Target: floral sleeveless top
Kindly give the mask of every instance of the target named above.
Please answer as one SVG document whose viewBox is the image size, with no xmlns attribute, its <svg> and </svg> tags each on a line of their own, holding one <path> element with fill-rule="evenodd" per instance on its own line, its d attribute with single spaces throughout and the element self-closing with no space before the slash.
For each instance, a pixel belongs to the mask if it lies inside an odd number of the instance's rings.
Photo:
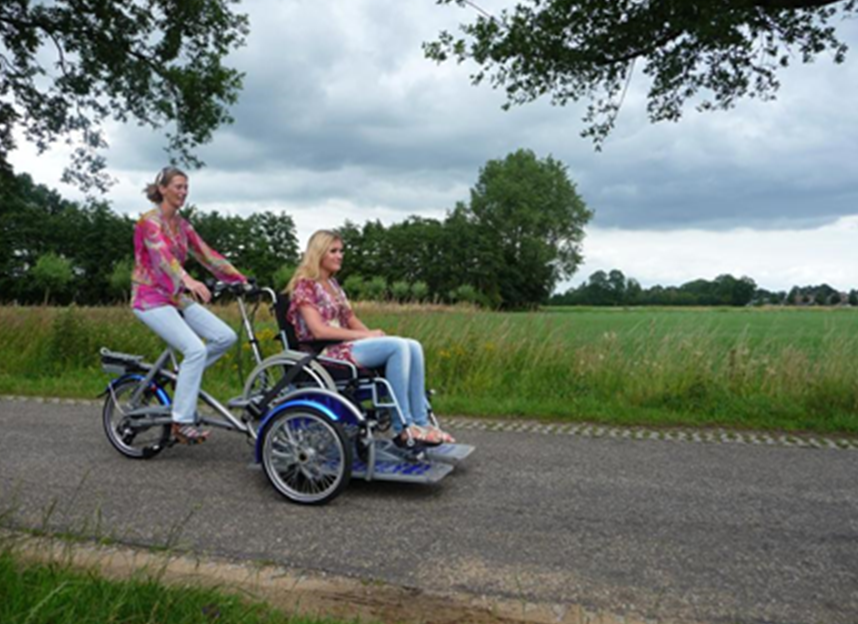
<svg viewBox="0 0 858 624">
<path fill-rule="evenodd" d="M 322 284 L 315 280 L 306 278 L 298 280 L 290 297 L 290 304 L 287 314 L 287 319 L 295 328 L 297 337 L 300 342 L 315 340 L 298 309 L 304 305 L 309 305 L 316 309 L 326 324 L 330 326 L 346 328 L 353 313 L 345 293 L 334 278 L 329 279 L 329 283 L 335 292 L 333 296 L 326 290 Z M 352 355 L 352 340 L 338 344 L 329 346 L 322 351 L 322 355 L 332 358 L 344 360 L 354 363 Z"/>
</svg>

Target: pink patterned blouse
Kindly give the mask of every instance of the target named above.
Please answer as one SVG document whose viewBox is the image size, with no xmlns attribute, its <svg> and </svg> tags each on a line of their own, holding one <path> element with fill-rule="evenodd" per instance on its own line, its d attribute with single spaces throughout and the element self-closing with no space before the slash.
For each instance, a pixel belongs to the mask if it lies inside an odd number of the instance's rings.
<svg viewBox="0 0 858 624">
<path fill-rule="evenodd" d="M 185 219 L 178 217 L 176 232 L 172 231 L 162 218 L 160 209 L 156 208 L 143 214 L 136 225 L 134 238 L 135 264 L 132 274 L 132 308 L 140 310 L 146 310 L 162 306 L 169 305 L 183 309 L 195 301 L 183 293 L 182 277 L 186 274 L 183 266 L 189 253 L 218 279 L 227 283 L 243 282 L 247 279 L 221 255 L 208 246 Z"/>
<path fill-rule="evenodd" d="M 326 324 L 330 326 L 347 328 L 353 313 L 345 293 L 334 278 L 329 279 L 329 283 L 333 288 L 336 294 L 332 295 L 318 281 L 307 278 L 298 280 L 291 295 L 289 308 L 287 312 L 287 319 L 295 328 L 298 340 L 302 342 L 316 339 L 311 333 L 299 311 L 301 306 L 309 305 L 316 309 Z M 321 354 L 327 357 L 354 362 L 352 355 L 352 341 L 326 347 Z"/>
</svg>

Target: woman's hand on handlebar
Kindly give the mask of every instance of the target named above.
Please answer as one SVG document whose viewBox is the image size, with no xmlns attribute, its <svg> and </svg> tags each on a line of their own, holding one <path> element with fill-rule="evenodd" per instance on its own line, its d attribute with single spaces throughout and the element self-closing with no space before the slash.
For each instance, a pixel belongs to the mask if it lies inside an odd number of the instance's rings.
<svg viewBox="0 0 858 624">
<path fill-rule="evenodd" d="M 182 280 L 185 287 L 195 299 L 203 303 L 208 303 L 211 299 L 212 296 L 210 291 L 205 284 L 193 278 L 186 273 Z"/>
<path fill-rule="evenodd" d="M 250 277 L 241 281 L 229 282 L 220 281 L 213 279 L 206 279 L 205 284 L 214 300 L 226 294 L 230 294 L 239 297 L 254 297 L 259 295 L 265 290 L 258 287 L 255 278 Z"/>
</svg>

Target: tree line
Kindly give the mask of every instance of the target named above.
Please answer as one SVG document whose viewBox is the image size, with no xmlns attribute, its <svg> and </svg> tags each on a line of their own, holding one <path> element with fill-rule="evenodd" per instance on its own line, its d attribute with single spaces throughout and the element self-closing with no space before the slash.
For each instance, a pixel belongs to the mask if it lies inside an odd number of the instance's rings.
<svg viewBox="0 0 858 624">
<path fill-rule="evenodd" d="M 546 302 L 559 280 L 571 277 L 581 260 L 582 229 L 592 215 L 570 179 L 565 165 L 551 157 L 539 158 L 530 150 L 519 150 L 502 159 L 488 161 L 481 170 L 468 202 L 460 201 L 441 220 L 413 216 L 390 226 L 371 220 L 361 225 L 348 221 L 340 229 L 348 253 L 340 278 L 351 298 L 475 303 L 493 308 L 516 309 L 531 308 Z M 0 232 L 3 238 L 0 253 L 0 301 L 27 303 L 42 302 L 100 304 L 128 297 L 133 256 L 134 219 L 114 213 L 104 201 L 80 204 L 62 199 L 57 192 L 34 183 L 28 174 L 0 176 Z M 264 212 L 245 217 L 203 212 L 190 206 L 187 217 L 203 238 L 245 273 L 279 289 L 288 281 L 299 258 L 294 223 L 289 215 Z"/>
<path fill-rule="evenodd" d="M 492 308 L 525 309 L 540 305 L 639 306 L 649 305 L 672 306 L 823 305 L 858 304 L 858 290 L 843 293 L 827 284 L 795 286 L 788 291 L 770 291 L 758 286 L 752 278 L 721 275 L 712 280 L 697 279 L 678 286 L 643 286 L 620 270 L 596 271 L 585 282 L 562 293 L 551 295 L 559 279 L 571 277 L 580 262 L 583 227 L 592 215 L 578 194 L 563 165 L 550 157 L 540 160 L 529 150 L 520 150 L 501 160 L 490 160 L 482 170 L 468 202 L 458 202 L 442 220 L 413 216 L 389 226 L 373 220 L 360 225 L 347 220 L 339 229 L 348 252 L 339 279 L 353 300 L 428 301 L 446 303 L 470 303 Z M 81 203 L 63 199 L 56 191 L 35 183 L 28 174 L 0 174 L 0 302 L 99 305 L 129 299 L 135 218 L 115 213 L 105 201 Z M 261 212 L 245 216 L 205 212 L 191 206 L 186 214 L 202 237 L 244 272 L 279 290 L 286 285 L 300 259 L 293 218 L 283 213 Z M 191 262 L 188 270 L 203 278 L 205 271 Z"/>
<path fill-rule="evenodd" d="M 34 183 L 29 174 L 0 174 L 0 301 L 25 304 L 46 303 L 95 305 L 127 300 L 130 293 L 130 279 L 133 262 L 133 233 L 136 219 L 115 212 L 103 201 L 81 203 L 63 199 L 56 191 Z M 210 245 L 225 255 L 241 270 L 265 283 L 273 283 L 284 265 L 293 266 L 297 261 L 298 253 L 294 222 L 288 215 L 263 212 L 244 217 L 203 212 L 191 207 L 189 217 L 195 228 Z M 188 270 L 202 277 L 204 272 L 189 262 Z"/>
<path fill-rule="evenodd" d="M 443 220 L 413 217 L 387 227 L 374 220 L 361 226 L 348 222 L 340 229 L 348 254 L 341 274 L 347 292 L 358 297 L 385 291 L 393 298 L 405 298 L 409 285 L 420 298 L 443 302 L 470 302 L 494 308 L 513 309 L 531 308 L 546 302 L 559 280 L 571 277 L 581 260 L 582 229 L 592 215 L 568 175 L 565 165 L 551 157 L 540 159 L 530 150 L 519 150 L 502 159 L 489 161 L 481 170 L 468 202 L 458 202 Z"/>
<path fill-rule="evenodd" d="M 657 285 L 644 289 L 635 278 L 625 276 L 622 271 L 615 269 L 608 272 L 596 271 L 585 282 L 560 294 L 553 295 L 548 302 L 552 305 L 567 306 L 581 305 L 594 306 L 736 306 L 759 305 L 858 305 L 858 289 L 843 293 L 826 284 L 795 286 L 788 291 L 770 291 L 758 286 L 752 278 L 745 276 L 737 278 L 729 274 L 718 275 L 714 280 L 698 279 L 676 286 L 665 286 Z"/>
</svg>

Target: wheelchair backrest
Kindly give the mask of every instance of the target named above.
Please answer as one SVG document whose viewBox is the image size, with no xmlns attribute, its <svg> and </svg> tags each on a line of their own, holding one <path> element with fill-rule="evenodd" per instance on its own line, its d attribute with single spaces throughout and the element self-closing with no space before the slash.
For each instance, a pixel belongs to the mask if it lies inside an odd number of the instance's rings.
<svg viewBox="0 0 858 624">
<path fill-rule="evenodd" d="M 284 348 L 298 350 L 300 346 L 294 326 L 287 320 L 287 314 L 290 303 L 290 297 L 283 293 L 278 293 L 274 305 L 274 311 L 280 333 L 281 340 L 284 344 Z"/>
</svg>

